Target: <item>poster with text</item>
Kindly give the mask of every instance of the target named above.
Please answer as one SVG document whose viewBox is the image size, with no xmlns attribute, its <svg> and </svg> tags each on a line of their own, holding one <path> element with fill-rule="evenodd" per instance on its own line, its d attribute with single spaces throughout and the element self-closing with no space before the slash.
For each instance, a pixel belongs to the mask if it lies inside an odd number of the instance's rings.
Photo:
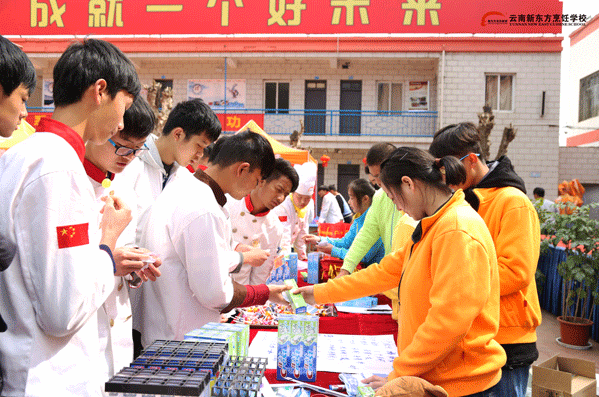
<svg viewBox="0 0 599 397">
<path fill-rule="evenodd" d="M 429 86 L 428 81 L 410 81 L 409 84 L 408 106 L 408 110 L 429 110 Z"/>
<path fill-rule="evenodd" d="M 42 106 L 48 108 L 54 108 L 53 91 L 53 80 L 51 79 L 44 79 L 43 82 L 43 102 Z"/>
<path fill-rule="evenodd" d="M 213 109 L 222 109 L 226 107 L 228 109 L 241 109 L 245 108 L 246 94 L 246 82 L 244 79 L 236 80 L 227 80 L 225 88 L 225 81 L 218 79 L 209 80 L 189 79 L 188 84 L 187 94 L 188 99 L 201 98 L 205 102 Z"/>
</svg>

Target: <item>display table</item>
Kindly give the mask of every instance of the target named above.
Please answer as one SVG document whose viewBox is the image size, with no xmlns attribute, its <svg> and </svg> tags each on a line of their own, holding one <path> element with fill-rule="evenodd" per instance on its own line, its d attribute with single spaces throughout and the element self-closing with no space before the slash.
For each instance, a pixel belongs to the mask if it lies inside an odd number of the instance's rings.
<svg viewBox="0 0 599 397">
<path fill-rule="evenodd" d="M 321 317 L 319 321 L 319 333 L 326 334 L 343 334 L 366 335 L 379 335 L 390 334 L 394 335 L 394 339 L 397 340 L 398 323 L 392 319 L 390 315 L 366 314 L 353 314 L 340 312 L 337 317 Z M 318 371 L 315 385 L 327 388 L 331 384 L 341 384 L 337 373 Z M 270 369 L 266 369 L 265 376 L 270 383 L 289 383 L 276 380 L 276 370 Z M 250 328 L 250 343 L 254 338 L 258 331 L 268 331 L 277 332 L 277 328 Z M 363 370 L 368 371 L 368 367 Z"/>
</svg>

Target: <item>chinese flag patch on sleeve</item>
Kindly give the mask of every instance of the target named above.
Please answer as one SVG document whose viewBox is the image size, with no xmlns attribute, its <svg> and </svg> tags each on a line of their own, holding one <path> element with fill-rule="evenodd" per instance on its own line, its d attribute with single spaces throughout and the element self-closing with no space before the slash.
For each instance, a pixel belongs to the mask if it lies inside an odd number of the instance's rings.
<svg viewBox="0 0 599 397">
<path fill-rule="evenodd" d="M 88 227 L 88 222 L 83 224 L 61 226 L 57 227 L 57 235 L 58 247 L 59 249 L 79 246 L 89 244 Z"/>
<path fill-rule="evenodd" d="M 286 222 L 287 220 L 287 216 L 279 216 L 280 223 L 281 222 Z"/>
</svg>

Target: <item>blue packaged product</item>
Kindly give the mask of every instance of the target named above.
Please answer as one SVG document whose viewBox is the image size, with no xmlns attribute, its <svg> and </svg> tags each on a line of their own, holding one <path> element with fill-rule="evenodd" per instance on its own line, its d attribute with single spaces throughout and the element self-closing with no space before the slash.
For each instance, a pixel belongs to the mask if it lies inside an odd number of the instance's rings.
<svg viewBox="0 0 599 397">
<path fill-rule="evenodd" d="M 277 352 L 277 380 L 285 380 L 285 377 L 308 382 L 315 382 L 316 378 L 317 341 L 318 331 L 318 317 L 309 315 L 289 315 L 281 314 L 279 317 L 279 330 Z"/>
<path fill-rule="evenodd" d="M 370 308 L 374 307 L 378 305 L 378 299 L 375 297 L 367 296 L 369 297 L 364 297 L 356 299 L 338 303 L 336 304 L 337 306 L 354 307 Z"/>
<path fill-rule="evenodd" d="M 308 254 L 308 272 L 307 283 L 312 284 L 318 284 L 319 280 L 319 271 L 320 265 L 321 253 L 317 252 L 312 252 Z"/>
<path fill-rule="evenodd" d="M 288 265 L 289 271 L 289 277 L 287 278 L 291 278 L 294 279 L 297 284 L 298 278 L 298 254 L 294 252 L 287 255 L 286 256 L 286 260 Z"/>
</svg>

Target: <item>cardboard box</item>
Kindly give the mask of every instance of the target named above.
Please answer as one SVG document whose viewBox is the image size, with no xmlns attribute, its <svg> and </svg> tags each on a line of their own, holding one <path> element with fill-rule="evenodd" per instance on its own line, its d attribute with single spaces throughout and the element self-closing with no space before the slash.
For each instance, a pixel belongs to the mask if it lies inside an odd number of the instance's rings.
<svg viewBox="0 0 599 397">
<path fill-rule="evenodd" d="M 579 359 L 562 357 L 557 355 L 538 365 L 533 365 L 532 372 L 532 397 L 596 397 L 597 382 L 595 378 L 595 363 L 590 361 Z"/>
</svg>

